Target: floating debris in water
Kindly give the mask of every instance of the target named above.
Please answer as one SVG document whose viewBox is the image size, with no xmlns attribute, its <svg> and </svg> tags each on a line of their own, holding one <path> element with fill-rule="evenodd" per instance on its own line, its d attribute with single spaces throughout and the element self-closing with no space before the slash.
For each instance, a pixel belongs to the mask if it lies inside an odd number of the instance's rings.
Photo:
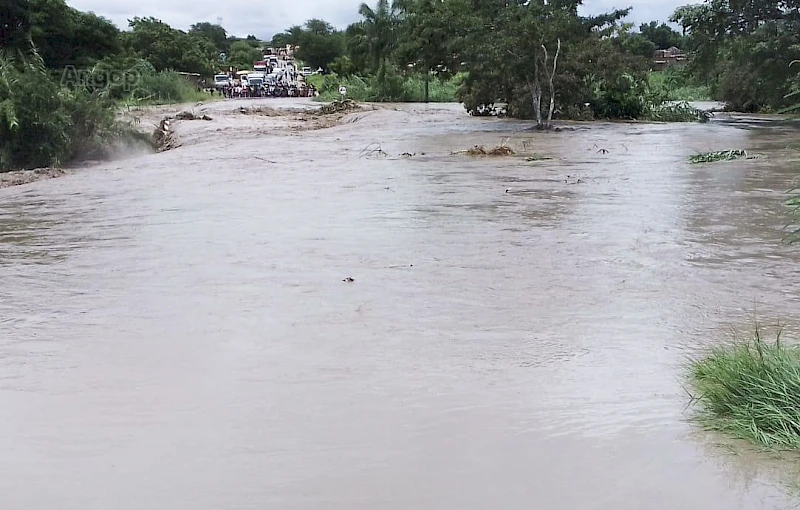
<svg viewBox="0 0 800 510">
<path fill-rule="evenodd" d="M 198 116 L 191 112 L 185 111 L 181 111 L 183 112 L 178 113 L 174 118 L 178 120 L 202 120 L 209 121 L 213 120 L 211 117 L 205 114 Z"/>
<path fill-rule="evenodd" d="M 553 159 L 551 157 L 543 156 L 538 154 L 534 154 L 533 156 L 526 157 L 525 160 L 527 162 L 532 162 L 539 161 L 549 160 Z"/>
<path fill-rule="evenodd" d="M 324 105 L 319 109 L 319 112 L 326 115 L 354 110 L 358 109 L 359 107 L 357 103 L 350 99 L 346 99 L 342 101 L 334 101 L 330 104 Z"/>
<path fill-rule="evenodd" d="M 732 150 L 715 151 L 694 155 L 689 158 L 690 163 L 694 164 L 714 162 L 725 161 L 733 161 L 741 158 L 750 159 L 758 159 L 764 156 L 757 154 L 748 154 L 747 150 L 737 149 L 730 149 Z"/>
<path fill-rule="evenodd" d="M 381 143 L 371 143 L 359 152 L 359 158 L 368 157 L 374 157 L 376 156 L 385 157 L 389 155 L 382 149 Z"/>
<path fill-rule="evenodd" d="M 507 145 L 503 144 L 488 150 L 482 146 L 477 145 L 470 149 L 462 151 L 454 152 L 451 154 L 464 154 L 472 156 L 481 156 L 485 155 L 492 156 L 511 156 L 516 153 Z"/>
</svg>

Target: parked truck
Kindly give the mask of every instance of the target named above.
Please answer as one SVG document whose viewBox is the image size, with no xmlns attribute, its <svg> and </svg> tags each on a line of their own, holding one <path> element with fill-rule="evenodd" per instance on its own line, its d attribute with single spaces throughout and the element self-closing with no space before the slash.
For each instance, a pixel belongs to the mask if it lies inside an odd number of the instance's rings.
<svg viewBox="0 0 800 510">
<path fill-rule="evenodd" d="M 230 86 L 232 82 L 230 78 L 227 74 L 218 74 L 214 76 L 214 87 L 218 90 L 220 90 L 227 86 Z"/>
<path fill-rule="evenodd" d="M 247 75 L 247 83 L 251 97 L 261 97 L 265 95 L 266 74 L 264 72 L 254 71 Z"/>
</svg>

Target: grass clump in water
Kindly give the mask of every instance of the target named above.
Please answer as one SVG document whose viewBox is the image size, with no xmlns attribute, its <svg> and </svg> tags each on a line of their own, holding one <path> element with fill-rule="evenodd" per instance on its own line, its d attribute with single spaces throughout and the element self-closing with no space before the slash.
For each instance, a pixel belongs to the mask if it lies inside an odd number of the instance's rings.
<svg viewBox="0 0 800 510">
<path fill-rule="evenodd" d="M 731 149 L 733 150 L 716 151 L 694 155 L 689 158 L 691 163 L 695 164 L 704 163 L 735 160 L 743 157 L 748 158 L 748 154 L 747 151 L 740 149 Z"/>
<path fill-rule="evenodd" d="M 690 384 L 694 391 L 693 399 L 700 409 L 699 420 L 706 429 L 718 431 L 768 447 L 800 448 L 800 348 L 782 344 L 779 333 L 774 343 L 767 343 L 762 339 L 760 330 L 757 324 L 752 340 L 712 349 L 708 356 L 690 363 Z"/>
</svg>

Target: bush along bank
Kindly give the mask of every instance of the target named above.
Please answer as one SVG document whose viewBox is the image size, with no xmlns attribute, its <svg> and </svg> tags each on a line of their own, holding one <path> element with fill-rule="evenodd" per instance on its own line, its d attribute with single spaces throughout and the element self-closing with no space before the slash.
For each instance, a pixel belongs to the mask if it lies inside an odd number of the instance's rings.
<svg viewBox="0 0 800 510">
<path fill-rule="evenodd" d="M 313 77 L 308 81 L 320 91 L 318 101 L 333 101 L 339 99 L 339 87 L 344 85 L 347 89 L 347 97 L 358 102 L 425 102 L 425 81 L 417 75 L 405 76 L 397 74 L 389 67 L 384 67 L 377 75 L 362 77 L 353 75 L 344 77 L 334 74 Z M 443 79 L 431 77 L 428 84 L 430 102 L 457 102 L 456 93 L 462 79 L 461 75 Z"/>
<path fill-rule="evenodd" d="M 757 325 L 752 339 L 715 348 L 705 357 L 692 361 L 689 367 L 689 378 L 694 403 L 700 408 L 696 419 L 707 429 L 719 431 L 764 447 L 797 449 L 800 445 L 800 350 L 797 346 L 784 344 L 779 333 L 773 343 L 763 340 L 760 329 Z"/>
<path fill-rule="evenodd" d="M 131 88 L 123 88 L 116 84 L 106 84 L 99 80 L 89 80 L 85 83 L 62 85 L 54 75 L 47 71 L 37 53 L 33 52 L 28 57 L 0 55 L 0 172 L 25 169 L 61 166 L 80 157 L 96 159 L 107 157 L 117 150 L 133 147 L 154 148 L 152 137 L 138 131 L 132 123 L 120 121 L 116 114 L 120 105 L 174 103 L 208 99 L 208 94 L 198 92 L 196 88 L 177 73 L 167 71 L 157 72 L 147 65 L 137 69 L 137 79 Z M 94 71 L 100 75 L 109 73 L 101 66 L 96 66 Z"/>
<path fill-rule="evenodd" d="M 81 89 L 70 89 L 62 87 L 51 78 L 36 54 L 28 61 L 4 56 L 0 57 L 0 171 L 62 165 L 79 155 L 96 156 L 106 148 L 125 139 L 136 140 L 140 138 L 127 126 L 115 120 L 114 103 L 102 94 L 93 94 Z"/>
</svg>

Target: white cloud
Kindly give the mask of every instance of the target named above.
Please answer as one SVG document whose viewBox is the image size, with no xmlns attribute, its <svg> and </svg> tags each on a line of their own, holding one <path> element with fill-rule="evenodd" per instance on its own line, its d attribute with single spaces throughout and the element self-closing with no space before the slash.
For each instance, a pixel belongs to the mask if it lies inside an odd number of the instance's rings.
<svg viewBox="0 0 800 510">
<path fill-rule="evenodd" d="M 310 18 L 321 18 L 342 29 L 359 18 L 357 11 L 362 0 L 295 0 L 288 2 L 273 0 L 269 2 L 243 2 L 216 0 L 66 0 L 70 6 L 85 11 L 91 11 L 109 19 L 122 29 L 127 28 L 127 20 L 136 16 L 145 17 L 153 16 L 177 28 L 187 30 L 192 23 L 205 21 L 216 23 L 220 19 L 222 24 L 230 34 L 242 37 L 251 34 L 265 39 L 293 25 L 303 23 Z M 637 24 L 653 20 L 665 21 L 677 6 L 689 2 L 677 0 L 631 0 L 625 3 L 614 0 L 585 0 L 582 12 L 592 14 L 607 12 L 615 8 L 634 7 L 629 19 Z"/>
</svg>

